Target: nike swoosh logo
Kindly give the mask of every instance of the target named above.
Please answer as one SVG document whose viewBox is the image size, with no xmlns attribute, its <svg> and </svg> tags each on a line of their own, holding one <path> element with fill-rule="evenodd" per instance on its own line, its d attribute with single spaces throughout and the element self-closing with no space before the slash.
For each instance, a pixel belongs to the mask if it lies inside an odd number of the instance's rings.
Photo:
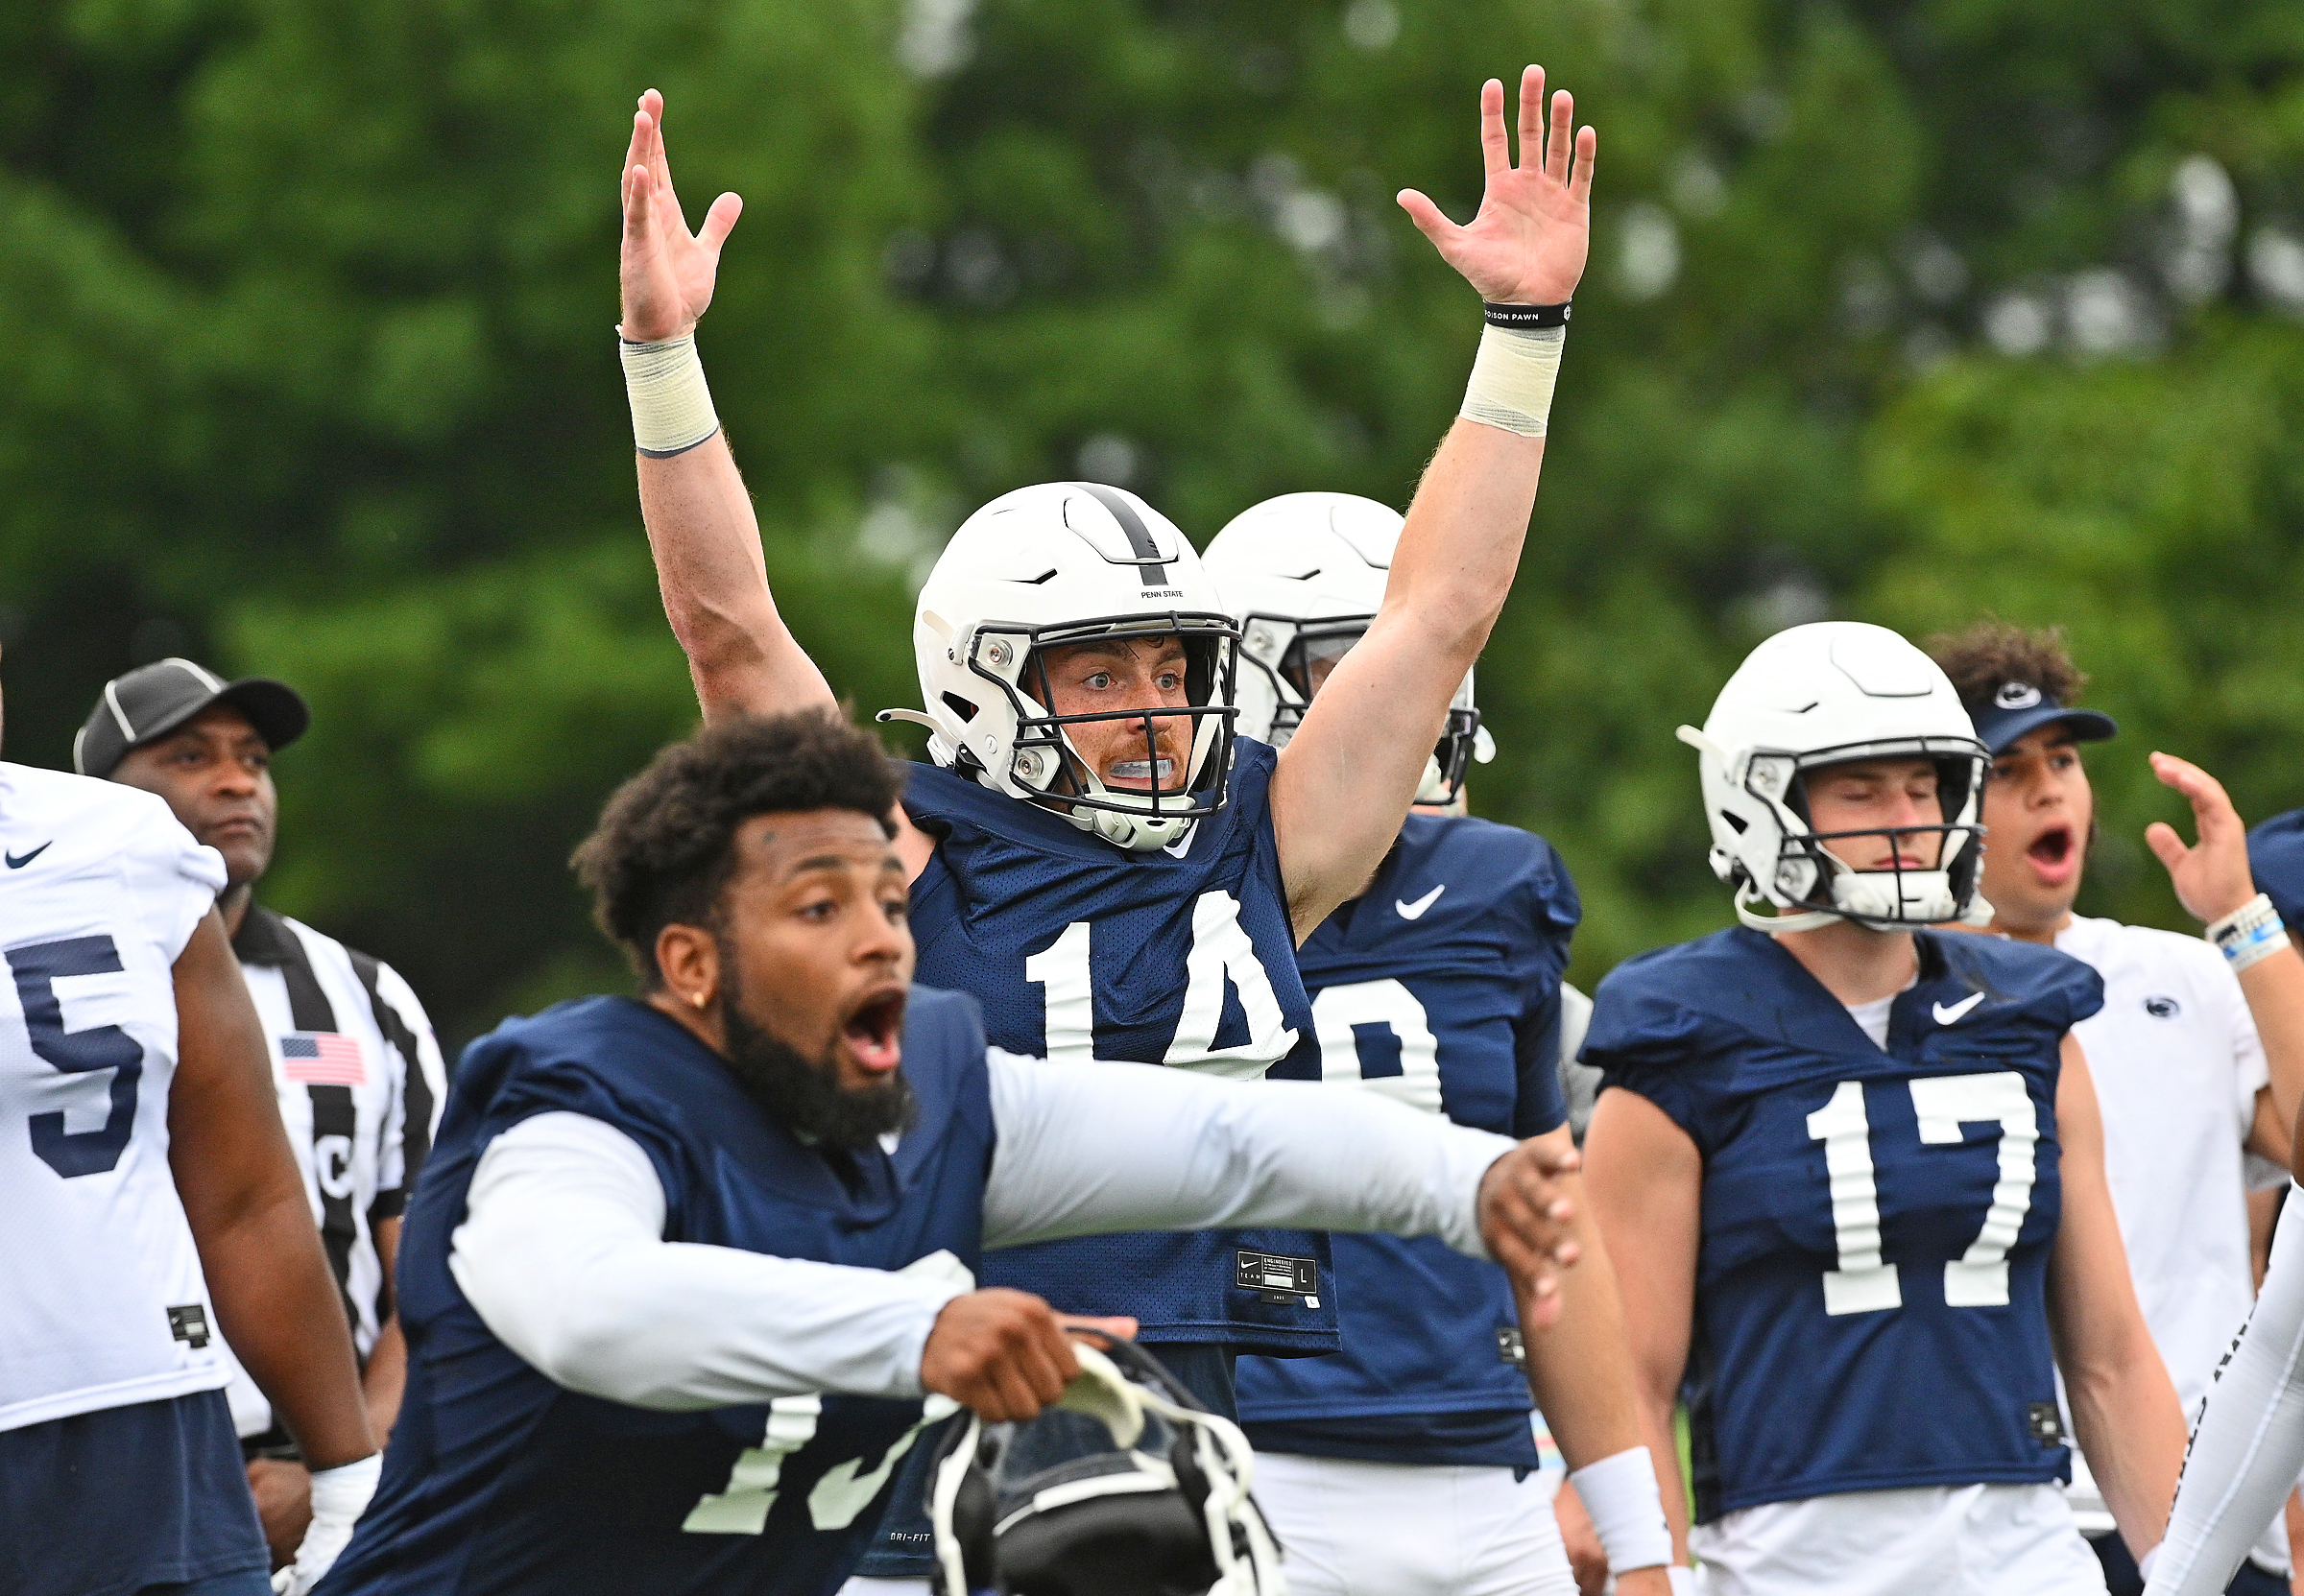
<svg viewBox="0 0 2304 1596">
<path fill-rule="evenodd" d="M 1412 921 L 1421 917 L 1446 890 L 1446 883 L 1442 883 L 1413 901 L 1396 899 L 1396 910 L 1402 917 Z"/>
<path fill-rule="evenodd" d="M 1939 1003 L 1932 1005 L 1933 1018 L 1939 1026 L 1949 1026 L 1955 1024 L 1984 1000 L 1985 993 L 1974 992 L 1967 997 L 1955 1004 L 1949 1006 Z"/>
<path fill-rule="evenodd" d="M 53 845 L 53 838 L 49 843 L 45 843 L 24 854 L 18 855 L 12 852 L 4 855 L 7 868 L 13 869 L 24 868 L 30 864 Z"/>
</svg>

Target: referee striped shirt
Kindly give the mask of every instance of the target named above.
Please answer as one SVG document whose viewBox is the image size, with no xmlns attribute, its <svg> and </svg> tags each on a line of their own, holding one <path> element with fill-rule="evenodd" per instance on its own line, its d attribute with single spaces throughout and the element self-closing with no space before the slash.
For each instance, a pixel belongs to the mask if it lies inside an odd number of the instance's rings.
<svg viewBox="0 0 2304 1596">
<path fill-rule="evenodd" d="M 252 902 L 233 944 L 265 1031 L 281 1113 L 363 1366 L 392 1310 L 374 1229 L 400 1215 L 430 1144 L 444 1094 L 444 1069 L 425 1011 L 404 981 L 389 966 L 287 917 Z M 229 1394 L 237 1430 L 243 1438 L 265 1436 L 274 1428 L 270 1404 L 234 1359 Z"/>
</svg>

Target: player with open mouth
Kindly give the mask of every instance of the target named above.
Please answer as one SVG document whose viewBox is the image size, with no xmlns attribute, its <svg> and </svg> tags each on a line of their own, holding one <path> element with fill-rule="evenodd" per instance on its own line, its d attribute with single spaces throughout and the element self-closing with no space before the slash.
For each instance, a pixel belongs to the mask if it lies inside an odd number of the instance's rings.
<svg viewBox="0 0 2304 1596">
<path fill-rule="evenodd" d="M 1733 889 L 1740 926 L 1620 964 L 1599 987 L 1583 1054 L 1605 1077 L 1586 1139 L 1587 1189 L 1620 1286 L 1651 1452 L 1673 1469 L 1672 1409 L 1685 1390 L 1692 1441 L 1693 1549 L 1713 1596 L 2102 1596 L 2105 1581 L 2058 1489 L 2071 1456 L 2057 1375 L 2070 1394 L 2070 1422 L 2137 1558 L 2158 1543 L 2183 1454 L 2183 1417 L 2135 1299 L 2103 1171 L 2101 1133 L 2076 1025 L 2100 1010 L 2105 982 L 2080 962 L 2045 946 L 1943 929 L 1985 915 L 1977 894 L 1985 748 L 1945 672 L 1893 631 L 1828 621 L 1788 630 L 1761 644 L 1723 688 L 1703 728 L 1679 730 L 1697 751 L 1715 870 Z"/>
<path fill-rule="evenodd" d="M 2218 782 L 2186 761 L 2153 753 L 2153 774 L 2192 801 L 2201 842 L 2188 850 L 2171 828 L 2155 824 L 2145 839 L 2167 867 L 2180 901 L 2241 957 L 2220 956 L 2220 942 L 2074 913 L 2098 821 L 2082 748 L 2114 736 L 2112 718 L 2074 703 L 2085 682 L 2060 635 L 1987 621 L 1932 643 L 1994 761 L 1981 810 L 1990 836 L 1980 876 L 1993 934 L 2052 946 L 2093 966 L 2104 980 L 2104 1007 L 2074 1029 L 2086 1054 L 2104 1123 L 2105 1171 L 2140 1307 L 2187 1413 L 2196 1413 L 2255 1298 L 2245 1188 L 2284 1181 L 2304 1073 L 2304 965 L 2277 935 L 2278 919 L 2255 893 L 2241 822 Z M 2277 1506 L 2250 1525 L 2212 1587 L 2243 1596 L 2273 1596 L 2287 1589 L 2291 1549 Z M 2110 1596 L 2138 1596 L 2145 1584 L 2084 1462 L 2076 1459 L 2070 1504 L 2103 1566 Z"/>
</svg>

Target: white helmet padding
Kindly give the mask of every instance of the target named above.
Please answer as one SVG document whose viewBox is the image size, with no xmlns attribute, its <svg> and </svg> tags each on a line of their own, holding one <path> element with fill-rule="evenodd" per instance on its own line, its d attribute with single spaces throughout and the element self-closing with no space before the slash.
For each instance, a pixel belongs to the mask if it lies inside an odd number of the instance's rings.
<svg viewBox="0 0 2304 1596">
<path fill-rule="evenodd" d="M 1012 490 L 978 510 L 954 533 L 918 597 L 913 643 L 925 711 L 882 712 L 930 728 L 929 753 L 937 764 L 965 772 L 992 790 L 1043 805 L 1122 847 L 1144 850 L 1171 845 L 1228 798 L 1237 632 L 1196 552 L 1176 527 L 1133 493 L 1096 484 L 1059 482 Z M 1042 651 L 1088 641 L 1172 637 L 1183 643 L 1187 658 L 1185 706 L 1069 715 L 1052 713 Z M 1157 790 L 1112 789 L 1073 746 L 1067 727 L 1087 722 L 1140 719 L 1145 723 L 1146 774 L 1157 783 L 1163 768 L 1155 724 L 1182 718 L 1190 735 L 1186 769 Z"/>
<path fill-rule="evenodd" d="M 1984 830 L 1978 819 L 1989 757 L 1948 678 L 1926 655 L 1893 631 L 1855 622 L 1821 622 L 1782 631 L 1756 648 L 1722 689 L 1702 730 L 1682 726 L 1678 737 L 1697 749 L 1703 798 L 1713 840 L 1710 861 L 1718 877 L 1735 888 L 1738 916 L 1746 924 L 1768 930 L 1812 929 L 1840 917 L 1882 930 L 1965 920 L 1983 924 L 1991 914 L 1976 892 Z M 1826 840 L 1883 831 L 1816 833 L 1810 823 L 1805 778 L 1817 769 L 1860 760 L 1928 759 L 1937 767 L 1940 823 L 1896 829 L 1899 836 L 1929 832 L 1940 839 L 1937 869 L 1858 871 L 1825 848 Z"/>
<path fill-rule="evenodd" d="M 1237 731 L 1283 748 L 1293 735 L 1317 685 L 1316 667 L 1332 664 L 1360 639 L 1380 607 L 1404 517 L 1377 501 L 1342 493 L 1299 492 L 1265 500 L 1234 518 L 1210 544 L 1205 562 L 1242 631 Z M 1451 803 L 1458 797 L 1470 763 L 1494 758 L 1494 742 L 1479 722 L 1469 672 L 1450 707 L 1445 728 L 1416 797 L 1419 803 Z"/>
<path fill-rule="evenodd" d="M 1129 1342 L 1112 1342 L 1109 1353 L 1076 1343 L 1081 1370 L 1057 1406 L 1025 1423 L 986 1425 L 976 1415 L 951 1426 L 931 1465 L 927 1508 L 935 1540 L 935 1589 L 945 1596 L 991 1590 L 1005 1596 L 1286 1596 L 1279 1546 L 1251 1496 L 1254 1456 L 1238 1425 L 1203 1410 L 1148 1353 Z"/>
</svg>

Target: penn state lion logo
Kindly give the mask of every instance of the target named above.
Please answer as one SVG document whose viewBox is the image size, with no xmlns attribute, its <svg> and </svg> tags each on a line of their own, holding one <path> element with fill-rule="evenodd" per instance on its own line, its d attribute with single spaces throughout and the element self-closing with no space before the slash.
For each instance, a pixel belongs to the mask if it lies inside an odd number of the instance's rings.
<svg viewBox="0 0 2304 1596">
<path fill-rule="evenodd" d="M 2166 1021 L 2175 1018 L 2180 1013 L 2180 1005 L 2173 997 L 2156 994 L 2146 997 L 2143 1002 L 2144 1011 L 2153 1018 Z"/>
<path fill-rule="evenodd" d="M 1997 707 L 2007 710 L 2015 710 L 2032 707 L 2040 703 L 2043 696 L 2038 688 L 2028 683 L 2011 681 L 2003 684 L 1994 695 Z"/>
</svg>

